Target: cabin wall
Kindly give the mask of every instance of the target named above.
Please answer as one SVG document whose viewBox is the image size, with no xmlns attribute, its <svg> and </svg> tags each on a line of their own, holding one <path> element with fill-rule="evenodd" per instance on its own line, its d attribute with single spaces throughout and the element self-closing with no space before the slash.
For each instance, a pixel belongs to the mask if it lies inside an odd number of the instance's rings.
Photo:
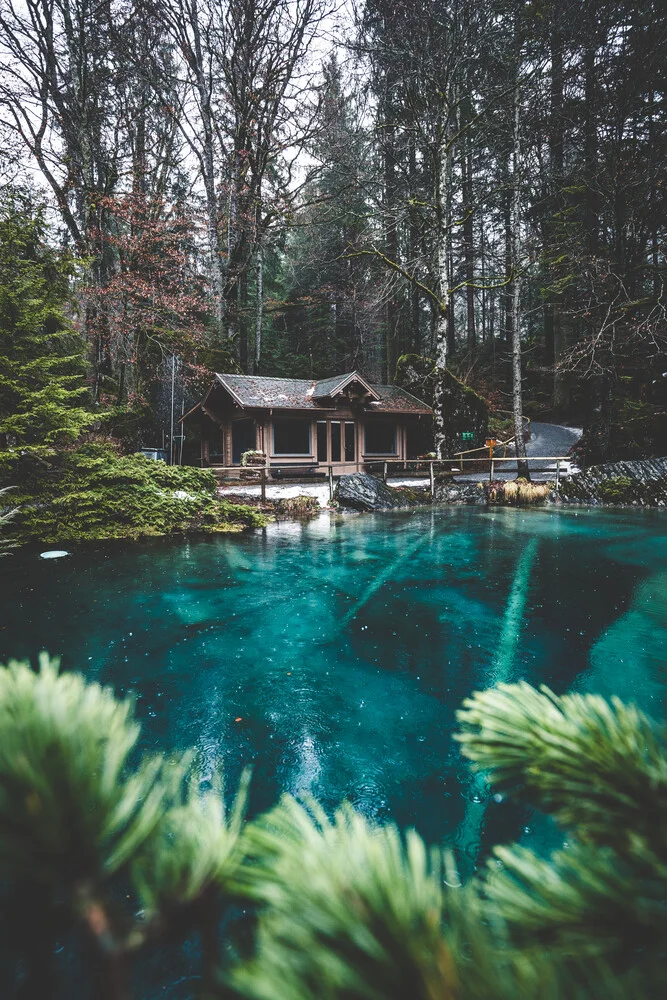
<svg viewBox="0 0 667 1000">
<path fill-rule="evenodd" d="M 309 411 L 241 408 L 221 392 L 207 402 L 206 437 L 202 435 L 202 464 L 221 464 L 228 467 L 238 465 L 240 461 L 239 436 L 244 443 L 244 451 L 250 446 L 266 454 L 268 465 L 313 465 L 326 468 L 331 464 L 336 475 L 355 471 L 360 465 L 390 461 L 405 461 L 408 457 L 408 425 L 420 419 L 416 415 L 384 412 L 360 414 L 357 408 L 343 407 Z M 298 449 L 291 453 L 285 445 L 285 454 L 277 451 L 275 445 L 276 423 L 289 420 L 308 427 L 307 451 L 302 437 Z M 234 428 L 237 421 L 254 420 L 254 432 L 248 433 L 248 427 L 239 428 L 235 446 Z M 346 458 L 346 442 L 350 434 L 354 445 L 354 459 Z M 277 429 L 284 442 L 289 442 L 289 429 L 284 424 Z M 320 443 L 326 447 L 318 447 L 318 424 L 326 429 L 325 436 L 320 431 Z M 337 426 L 340 425 L 340 453 L 336 450 Z M 393 442 L 385 429 L 390 426 L 394 427 Z M 299 441 L 298 431 L 293 440 Z M 372 427 L 367 436 L 367 426 Z"/>
<path fill-rule="evenodd" d="M 395 427 L 395 443 L 393 448 L 371 452 L 366 449 L 366 421 L 364 417 L 345 410 L 320 411 L 312 416 L 290 410 L 269 412 L 240 409 L 223 421 L 223 432 L 225 436 L 225 465 L 237 464 L 232 458 L 232 434 L 235 421 L 251 417 L 255 422 L 255 448 L 266 453 L 268 464 L 332 466 L 336 474 L 354 471 L 359 463 L 378 462 L 386 460 L 407 460 L 407 422 L 417 418 L 389 414 L 370 417 L 374 423 L 380 422 Z M 276 450 L 276 423 L 288 420 L 297 422 L 308 427 L 307 450 L 300 447 L 291 452 L 285 445 L 284 450 Z M 347 438 L 351 433 L 354 447 L 354 460 L 346 460 L 345 454 Z M 326 425 L 326 440 L 324 450 L 318 446 L 318 426 Z M 340 426 L 340 452 L 338 458 L 336 448 L 337 426 Z M 278 432 L 285 430 L 284 425 Z"/>
</svg>

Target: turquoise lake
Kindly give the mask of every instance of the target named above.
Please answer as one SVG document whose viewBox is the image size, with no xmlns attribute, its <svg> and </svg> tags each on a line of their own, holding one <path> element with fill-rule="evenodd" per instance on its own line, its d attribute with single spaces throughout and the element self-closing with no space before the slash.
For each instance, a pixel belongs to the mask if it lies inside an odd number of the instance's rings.
<svg viewBox="0 0 667 1000">
<path fill-rule="evenodd" d="M 667 624 L 667 518 L 659 512 L 613 512 L 587 509 L 499 510 L 421 508 L 414 512 L 356 516 L 322 516 L 305 523 L 284 523 L 243 535 L 82 548 L 65 559 L 46 561 L 33 552 L 16 554 L 0 563 L 2 602 L 0 656 L 35 659 L 41 648 L 62 657 L 62 666 L 136 696 L 145 750 L 195 747 L 205 776 L 222 765 L 227 788 L 233 788 L 244 764 L 253 766 L 252 812 L 270 807 L 283 791 L 315 794 L 329 809 L 345 797 L 370 816 L 416 827 L 429 842 L 450 842 L 459 852 L 462 869 L 469 870 L 492 842 L 522 836 L 529 820 L 510 805 L 495 803 L 480 780 L 472 781 L 452 739 L 455 710 L 468 693 L 505 679 L 547 683 L 557 691 L 590 690 L 635 699 L 653 715 L 662 715 Z"/>
<path fill-rule="evenodd" d="M 251 533 L 193 541 L 180 539 L 80 548 L 64 559 L 42 560 L 36 552 L 21 552 L 0 561 L 0 658 L 36 658 L 42 648 L 62 658 L 62 666 L 136 697 L 145 751 L 195 748 L 204 779 L 222 767 L 228 791 L 233 790 L 244 765 L 253 767 L 251 814 L 271 806 L 283 791 L 314 794 L 329 810 L 346 797 L 371 818 L 416 827 L 428 842 L 451 845 L 463 875 L 470 875 L 496 842 L 519 840 L 540 850 L 556 843 L 558 834 L 543 819 L 507 801 L 496 802 L 481 777 L 472 778 L 452 739 L 456 709 L 472 690 L 521 678 L 562 691 L 596 691 L 638 701 L 651 715 L 663 717 L 667 636 L 667 518 L 658 511 L 616 512 L 586 509 L 500 510 L 422 508 L 412 512 L 344 516 L 324 514 L 309 522 L 277 524 Z M 146 999 L 190 1000 L 197 991 L 196 939 L 179 948 L 148 955 L 142 965 L 140 993 Z M 68 966 L 69 995 L 88 997 L 75 967 Z"/>
</svg>

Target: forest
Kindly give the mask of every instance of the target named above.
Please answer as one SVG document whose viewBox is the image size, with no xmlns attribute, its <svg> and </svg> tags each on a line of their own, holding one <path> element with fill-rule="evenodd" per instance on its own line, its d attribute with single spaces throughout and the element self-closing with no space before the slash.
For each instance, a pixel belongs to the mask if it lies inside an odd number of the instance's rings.
<svg viewBox="0 0 667 1000">
<path fill-rule="evenodd" d="M 35 359 L 60 379 L 59 397 L 33 443 L 74 438 L 81 432 L 110 434 L 128 449 L 169 444 L 172 377 L 177 417 L 196 401 L 213 370 L 316 379 L 355 369 L 384 384 L 396 381 L 408 356 L 436 386 L 436 450 L 443 457 L 437 418 L 437 389 L 447 369 L 501 410 L 586 427 L 581 456 L 587 461 L 660 454 L 665 429 L 665 14 L 656 2 L 542 2 L 261 0 L 0 0 L 0 77 L 3 376 L 0 435 L 4 447 L 29 440 L 32 384 L 17 388 L 10 371 Z M 58 337 L 42 325 L 58 312 Z"/>
</svg>

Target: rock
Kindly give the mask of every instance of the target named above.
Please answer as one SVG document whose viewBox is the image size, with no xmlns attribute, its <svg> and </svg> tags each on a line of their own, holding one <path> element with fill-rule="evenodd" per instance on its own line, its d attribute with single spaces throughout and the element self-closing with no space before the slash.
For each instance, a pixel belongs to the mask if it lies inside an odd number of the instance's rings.
<svg viewBox="0 0 667 1000">
<path fill-rule="evenodd" d="M 411 506 L 410 500 L 399 491 L 387 486 L 383 481 L 365 473 L 358 472 L 353 474 L 341 476 L 334 492 L 334 498 L 341 506 L 359 511 L 366 511 L 383 510 Z"/>
<path fill-rule="evenodd" d="M 434 503 L 486 504 L 486 494 L 482 483 L 468 482 L 454 483 L 449 477 L 440 479 L 436 478 L 434 496 Z"/>
<path fill-rule="evenodd" d="M 440 398 L 445 429 L 445 446 L 447 454 L 482 446 L 487 436 L 489 406 L 487 401 L 447 370 L 439 374 L 438 380 L 441 384 Z M 413 354 L 399 356 L 396 366 L 395 382 L 431 406 L 435 405 L 436 364 L 432 359 Z M 463 440 L 463 433 L 473 435 Z M 432 433 L 429 426 L 427 436 Z"/>
<path fill-rule="evenodd" d="M 638 506 L 667 506 L 667 457 L 651 459 L 622 461 L 593 466 L 561 482 L 559 491 L 562 502 L 596 504 L 630 504 Z"/>
</svg>

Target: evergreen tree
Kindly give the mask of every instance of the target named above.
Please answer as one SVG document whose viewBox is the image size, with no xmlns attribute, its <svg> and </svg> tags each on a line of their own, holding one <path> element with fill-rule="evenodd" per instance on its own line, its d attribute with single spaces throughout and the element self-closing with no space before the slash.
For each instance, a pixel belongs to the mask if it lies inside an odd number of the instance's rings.
<svg viewBox="0 0 667 1000">
<path fill-rule="evenodd" d="M 85 384 L 84 343 L 74 329 L 66 310 L 69 297 L 69 282 L 74 270 L 72 260 L 46 243 L 47 229 L 42 208 L 35 208 L 27 197 L 17 191 L 4 195 L 0 207 L 0 449 L 22 446 L 56 446 L 75 441 L 95 417 L 86 407 L 88 390 Z"/>
</svg>

